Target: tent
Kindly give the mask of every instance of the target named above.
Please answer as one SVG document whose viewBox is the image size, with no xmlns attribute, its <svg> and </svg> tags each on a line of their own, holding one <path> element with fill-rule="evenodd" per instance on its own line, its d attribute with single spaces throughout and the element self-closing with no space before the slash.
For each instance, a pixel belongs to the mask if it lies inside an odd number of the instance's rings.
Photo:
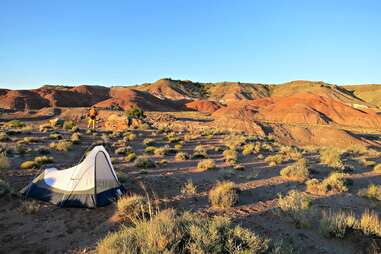
<svg viewBox="0 0 381 254">
<path fill-rule="evenodd" d="M 87 207 L 91 208 L 104 206 L 110 203 L 116 198 L 123 194 L 125 190 L 118 180 L 112 165 L 110 157 L 106 150 L 103 146 L 95 146 L 88 154 L 78 165 L 64 170 L 59 170 L 52 168 L 45 169 L 43 173 L 38 176 L 27 186 L 21 191 L 24 196 L 42 200 L 56 204 L 62 207 Z"/>
</svg>

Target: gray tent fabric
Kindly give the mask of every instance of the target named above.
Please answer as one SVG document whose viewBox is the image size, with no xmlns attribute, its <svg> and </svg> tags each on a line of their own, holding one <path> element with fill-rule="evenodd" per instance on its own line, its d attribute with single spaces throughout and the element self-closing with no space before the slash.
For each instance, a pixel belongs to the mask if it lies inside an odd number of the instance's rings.
<svg viewBox="0 0 381 254">
<path fill-rule="evenodd" d="M 119 182 L 111 162 L 111 158 L 103 146 L 96 146 L 91 150 L 83 161 L 77 165 L 68 169 L 60 170 L 53 168 L 46 169 L 21 191 L 24 196 L 41 200 L 56 204 L 62 207 L 86 207 L 91 208 L 104 206 L 110 203 L 115 199 L 125 193 L 125 189 Z"/>
</svg>

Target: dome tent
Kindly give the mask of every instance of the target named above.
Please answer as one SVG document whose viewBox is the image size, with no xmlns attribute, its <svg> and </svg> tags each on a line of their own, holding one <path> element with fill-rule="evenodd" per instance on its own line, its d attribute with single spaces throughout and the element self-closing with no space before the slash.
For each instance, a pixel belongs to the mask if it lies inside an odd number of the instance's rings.
<svg viewBox="0 0 381 254">
<path fill-rule="evenodd" d="M 109 155 L 103 146 L 95 146 L 88 154 L 82 162 L 75 166 L 64 170 L 58 170 L 54 168 L 45 169 L 43 173 L 36 177 L 31 183 L 20 191 L 24 196 L 41 200 L 56 204 L 61 207 L 86 207 L 91 208 L 104 206 L 110 203 L 116 198 L 123 194 L 125 190 L 118 180 Z"/>
</svg>

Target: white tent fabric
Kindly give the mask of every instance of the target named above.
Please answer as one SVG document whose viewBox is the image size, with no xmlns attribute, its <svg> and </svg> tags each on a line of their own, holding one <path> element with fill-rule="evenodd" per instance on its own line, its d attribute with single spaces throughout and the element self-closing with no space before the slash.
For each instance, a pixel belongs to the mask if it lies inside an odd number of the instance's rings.
<svg viewBox="0 0 381 254">
<path fill-rule="evenodd" d="M 59 170 L 55 168 L 51 168 L 47 169 L 29 185 L 21 191 L 27 196 L 37 198 L 58 204 L 63 205 L 74 203 L 74 206 L 78 206 L 95 207 L 107 202 L 108 199 L 120 195 L 124 192 L 124 188 L 119 183 L 109 155 L 103 146 L 96 146 L 89 152 L 84 160 L 76 166 L 63 170 Z"/>
</svg>

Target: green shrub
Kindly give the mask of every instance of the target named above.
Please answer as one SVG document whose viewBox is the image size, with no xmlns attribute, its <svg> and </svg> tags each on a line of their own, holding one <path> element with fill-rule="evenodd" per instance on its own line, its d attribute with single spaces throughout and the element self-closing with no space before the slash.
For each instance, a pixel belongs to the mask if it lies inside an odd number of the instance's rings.
<svg viewBox="0 0 381 254">
<path fill-rule="evenodd" d="M 35 143 L 39 142 L 39 138 L 35 137 L 24 137 L 23 139 L 23 143 L 27 144 L 31 143 Z"/>
<path fill-rule="evenodd" d="M 73 128 L 75 125 L 76 124 L 72 121 L 70 121 L 66 120 L 63 125 L 63 129 L 65 130 L 69 130 L 73 129 Z"/>
<path fill-rule="evenodd" d="M 17 128 L 21 127 L 25 127 L 26 125 L 25 123 L 18 120 L 12 120 L 7 122 L 6 121 L 5 126 L 9 127 L 13 127 Z"/>
<path fill-rule="evenodd" d="M 344 192 L 348 191 L 348 182 L 345 178 L 346 175 L 342 173 L 332 173 L 331 175 L 324 179 L 325 180 L 320 181 L 316 179 L 312 179 L 306 182 L 308 192 L 319 194 L 336 193 Z"/>
<path fill-rule="evenodd" d="M 286 196 L 279 195 L 277 202 L 277 206 L 282 212 L 287 214 L 291 216 L 297 225 L 303 227 L 308 226 L 309 224 L 307 217 L 311 203 L 311 199 L 305 193 L 295 190 L 290 190 Z"/>
<path fill-rule="evenodd" d="M 356 226 L 356 220 L 355 216 L 351 213 L 346 213 L 341 211 L 336 213 L 334 213 L 331 211 L 328 212 L 324 211 L 322 215 L 322 217 L 320 221 L 320 233 L 325 237 L 330 238 L 334 237 L 335 238 L 344 238 L 347 232 L 351 229 Z"/>
<path fill-rule="evenodd" d="M 137 157 L 136 153 L 131 153 L 127 155 L 124 159 L 126 162 L 133 162 Z"/>
<path fill-rule="evenodd" d="M 211 219 L 206 219 L 202 218 L 198 215 L 187 213 L 179 216 L 172 210 L 164 210 L 155 216 L 150 220 L 142 220 L 133 227 L 124 227 L 119 231 L 111 233 L 98 243 L 96 251 L 103 254 L 120 253 L 215 253 L 234 253 L 238 254 L 251 253 L 265 253 L 268 249 L 269 240 L 263 238 L 239 226 L 233 226 L 229 219 L 222 217 L 215 217 Z"/>
<path fill-rule="evenodd" d="M 301 159 L 289 166 L 284 168 L 280 171 L 280 175 L 286 178 L 299 181 L 305 181 L 309 178 L 310 174 L 310 172 L 309 168 L 305 159 Z"/>
<path fill-rule="evenodd" d="M 145 144 L 143 145 L 150 146 L 154 145 L 155 141 L 154 143 L 154 139 L 150 138 L 145 138 L 147 139 L 144 139 L 143 143 Z"/>
<path fill-rule="evenodd" d="M 141 157 L 136 158 L 135 162 L 135 166 L 141 168 L 152 168 L 156 167 L 156 163 L 152 160 L 144 156 L 139 156 Z"/>
<path fill-rule="evenodd" d="M 180 141 L 181 140 L 179 136 L 176 133 L 172 132 L 168 134 L 167 133 L 166 139 L 171 143 L 176 143 Z"/>
<path fill-rule="evenodd" d="M 242 154 L 245 156 L 247 156 L 251 154 L 253 154 L 255 147 L 255 145 L 253 144 L 247 144 L 243 146 Z"/>
<path fill-rule="evenodd" d="M 157 148 L 153 146 L 149 146 L 147 147 L 146 147 L 144 151 L 146 152 L 144 153 L 150 154 L 154 154 L 154 153 L 156 149 Z"/>
<path fill-rule="evenodd" d="M 128 154 L 132 152 L 132 148 L 130 147 L 119 147 L 121 148 L 117 148 L 114 152 L 115 154 L 124 155 Z"/>
<path fill-rule="evenodd" d="M 197 168 L 198 170 L 202 171 L 209 170 L 217 168 L 216 167 L 215 161 L 212 159 L 207 159 L 203 160 L 199 162 L 198 161 Z"/>
<path fill-rule="evenodd" d="M 81 137 L 79 133 L 76 132 L 72 134 L 70 139 L 73 144 L 79 144 L 80 142 Z"/>
<path fill-rule="evenodd" d="M 181 189 L 181 193 L 184 194 L 189 195 L 193 195 L 197 193 L 197 188 L 194 184 L 192 180 L 191 179 L 187 181 Z"/>
<path fill-rule="evenodd" d="M 57 133 L 53 133 L 49 135 L 49 138 L 52 139 L 61 140 L 63 138 L 61 134 Z"/>
<path fill-rule="evenodd" d="M 237 185 L 235 183 L 226 181 L 227 182 L 220 182 L 215 185 L 209 192 L 209 200 L 212 207 L 225 208 L 227 208 L 232 207 L 238 203 L 239 199 L 239 189 Z"/>
<path fill-rule="evenodd" d="M 156 156 L 160 156 L 161 157 L 171 155 L 175 153 L 174 149 L 171 148 L 167 146 L 163 146 L 165 147 L 159 147 L 155 149 L 154 153 Z"/>
<path fill-rule="evenodd" d="M 125 112 L 125 116 L 129 119 L 137 119 L 144 120 L 146 117 L 144 111 L 140 108 L 136 106 L 135 106 L 131 108 L 126 110 Z"/>
</svg>

